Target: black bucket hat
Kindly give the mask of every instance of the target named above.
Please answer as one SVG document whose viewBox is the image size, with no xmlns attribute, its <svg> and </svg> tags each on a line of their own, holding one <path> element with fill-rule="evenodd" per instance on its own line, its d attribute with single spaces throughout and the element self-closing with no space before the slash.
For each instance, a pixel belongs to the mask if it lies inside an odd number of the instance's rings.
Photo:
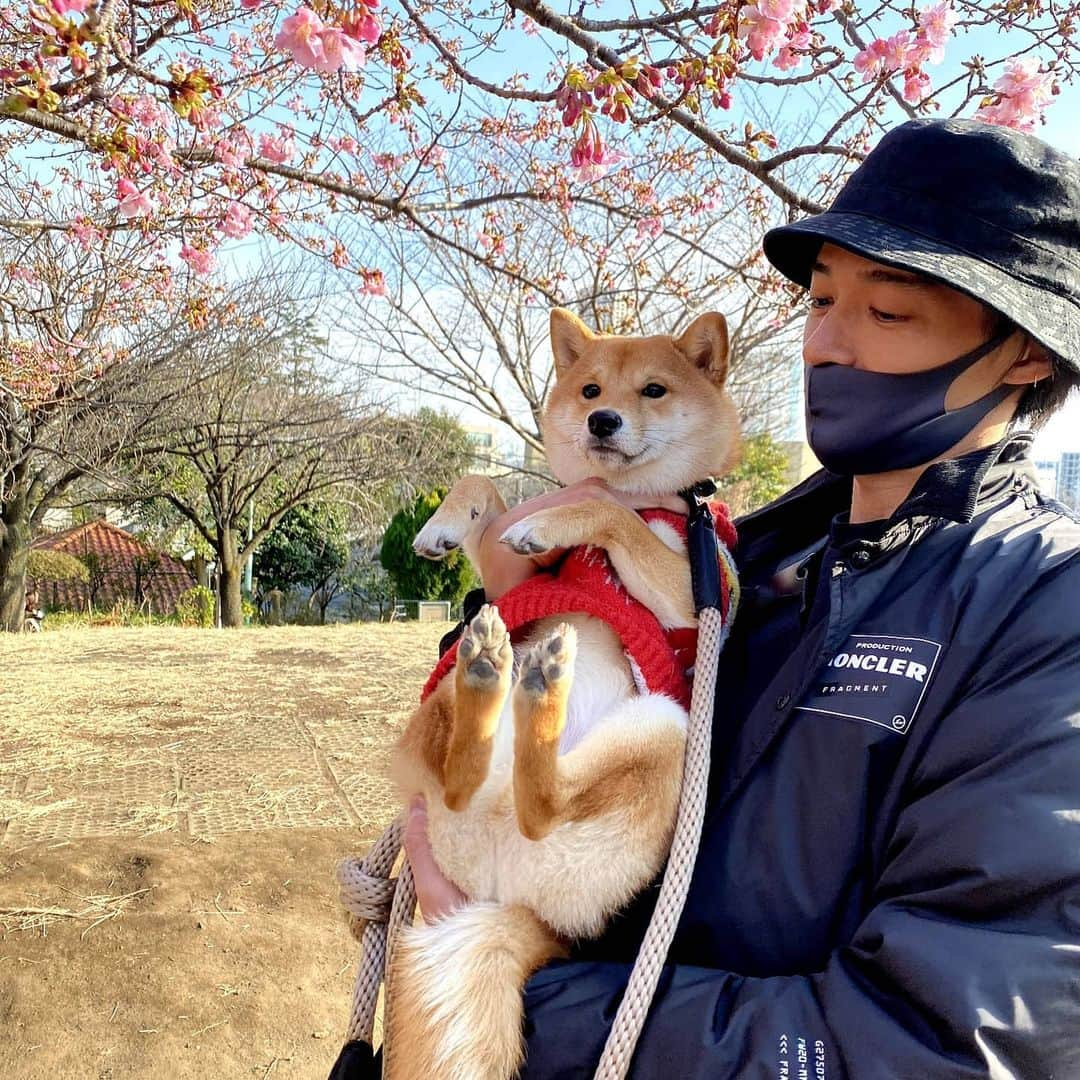
<svg viewBox="0 0 1080 1080">
<path fill-rule="evenodd" d="M 1080 373 L 1080 163 L 1035 137 L 975 120 L 919 120 L 907 122 L 888 132 L 850 178 L 827 212 L 769 231 L 764 238 L 764 254 L 780 272 L 800 285 L 809 287 L 813 264 L 823 243 L 830 242 L 872 260 L 935 278 L 1001 312 Z"/>
</svg>

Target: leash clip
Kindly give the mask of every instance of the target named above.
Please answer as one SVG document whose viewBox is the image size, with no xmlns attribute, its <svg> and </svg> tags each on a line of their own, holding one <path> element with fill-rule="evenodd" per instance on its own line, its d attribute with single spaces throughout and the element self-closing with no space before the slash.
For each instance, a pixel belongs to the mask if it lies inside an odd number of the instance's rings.
<svg viewBox="0 0 1080 1080">
<path fill-rule="evenodd" d="M 687 546 L 690 565 L 692 590 L 695 614 L 699 614 L 707 608 L 721 609 L 722 599 L 716 532 L 712 514 L 708 507 L 708 502 L 717 492 L 717 486 L 713 478 L 705 478 L 679 493 L 689 506 L 687 522 Z"/>
</svg>

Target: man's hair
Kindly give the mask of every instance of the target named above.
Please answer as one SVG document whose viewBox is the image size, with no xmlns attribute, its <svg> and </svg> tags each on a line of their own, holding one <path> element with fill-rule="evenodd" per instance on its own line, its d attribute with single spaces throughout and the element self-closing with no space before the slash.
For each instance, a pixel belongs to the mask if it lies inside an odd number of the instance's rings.
<svg viewBox="0 0 1080 1080">
<path fill-rule="evenodd" d="M 1050 376 L 1024 390 L 1012 420 L 1012 427 L 1039 429 L 1064 405 L 1070 396 L 1080 385 L 1080 373 L 1070 366 L 1057 354 L 1044 348 L 1051 365 Z M 987 331 L 994 336 L 1007 330 L 1017 328 L 1014 322 L 985 304 Z"/>
</svg>

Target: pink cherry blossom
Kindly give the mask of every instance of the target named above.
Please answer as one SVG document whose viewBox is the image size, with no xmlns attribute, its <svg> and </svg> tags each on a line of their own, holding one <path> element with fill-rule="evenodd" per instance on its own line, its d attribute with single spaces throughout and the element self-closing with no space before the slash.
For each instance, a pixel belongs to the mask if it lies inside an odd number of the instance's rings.
<svg viewBox="0 0 1080 1080">
<path fill-rule="evenodd" d="M 382 31 L 379 19 L 369 11 L 365 11 L 347 20 L 343 28 L 347 34 L 362 42 L 372 45 L 378 44 Z"/>
<path fill-rule="evenodd" d="M 355 71 L 364 65 L 366 58 L 366 50 L 360 42 L 337 28 L 325 28 L 319 35 L 322 48 L 322 56 L 312 65 L 315 70 L 326 73 L 333 73 L 340 70 Z"/>
<path fill-rule="evenodd" d="M 912 44 L 910 31 L 903 30 L 885 40 L 882 52 L 882 66 L 887 71 L 894 71 L 904 69 L 909 63 L 908 55 Z"/>
<path fill-rule="evenodd" d="M 813 40 L 813 35 L 808 24 L 804 22 L 797 23 L 795 31 L 791 33 L 786 43 L 785 47 L 798 50 L 806 50 L 810 48 Z"/>
<path fill-rule="evenodd" d="M 283 135 L 279 137 L 274 137 L 264 134 L 259 137 L 258 152 L 259 156 L 275 164 L 285 164 L 292 159 L 296 151 L 295 141 L 291 135 Z"/>
<path fill-rule="evenodd" d="M 764 14 L 758 5 L 751 5 L 741 9 L 739 15 L 738 38 L 744 41 L 754 59 L 760 60 L 773 51 L 784 36 L 785 24 Z"/>
<path fill-rule="evenodd" d="M 387 293 L 385 278 L 381 270 L 374 270 L 364 269 L 360 271 L 364 283 L 359 290 L 362 295 L 377 297 L 384 297 Z"/>
<path fill-rule="evenodd" d="M 580 182 L 589 182 L 603 177 L 614 167 L 621 164 L 629 159 L 629 155 L 603 145 L 599 154 L 576 165 L 572 162 L 572 169 L 575 179 Z"/>
<path fill-rule="evenodd" d="M 889 42 L 884 39 L 876 39 L 866 48 L 857 53 L 853 61 L 853 65 L 858 72 L 865 75 L 868 81 L 877 75 L 878 71 L 883 65 L 889 49 Z"/>
<path fill-rule="evenodd" d="M 795 52 L 792 48 L 786 46 L 782 47 L 773 61 L 774 66 L 783 71 L 791 70 L 797 67 L 801 64 L 803 57 L 799 54 Z"/>
<path fill-rule="evenodd" d="M 1040 72 L 1038 57 L 1026 56 L 1008 61 L 1005 73 L 994 85 L 998 100 L 989 105 L 980 107 L 976 114 L 977 118 L 1026 132 L 1033 131 L 1037 123 L 1043 122 L 1043 114 L 1053 95 L 1054 78 L 1052 72 Z"/>
<path fill-rule="evenodd" d="M 803 3 L 796 3 L 796 0 L 758 0 L 757 5 L 758 10 L 763 17 L 786 24 L 792 20 L 798 8 L 804 7 Z"/>
<path fill-rule="evenodd" d="M 945 47 L 952 33 L 953 27 L 960 17 L 952 9 L 950 0 L 943 1 L 919 10 L 918 15 L 919 34 L 918 39 L 920 47 L 926 50 L 925 59 L 932 63 L 940 63 L 944 56 Z"/>
<path fill-rule="evenodd" d="M 228 167 L 237 167 L 243 164 L 244 158 L 243 151 L 233 142 L 226 138 L 218 141 L 214 146 L 214 154 L 215 160 Z"/>
<path fill-rule="evenodd" d="M 213 254 L 201 248 L 186 244 L 181 247 L 179 256 L 192 270 L 197 276 L 211 273 L 215 267 L 216 261 Z"/>
<path fill-rule="evenodd" d="M 121 178 L 117 183 L 118 212 L 122 218 L 129 219 L 144 216 L 152 213 L 154 209 L 153 201 L 148 193 L 139 191 L 134 184 L 126 178 Z"/>
<path fill-rule="evenodd" d="M 71 235 L 84 251 L 91 250 L 95 242 L 99 240 L 101 235 L 99 231 L 95 228 L 83 217 L 74 222 L 70 228 Z"/>
<path fill-rule="evenodd" d="M 324 29 L 324 24 L 317 14 L 309 8 L 302 6 L 295 13 L 284 20 L 281 29 L 274 39 L 274 47 L 288 52 L 295 62 L 305 67 L 314 68 L 323 60 L 323 43 L 320 35 Z"/>
<path fill-rule="evenodd" d="M 85 12 L 90 3 L 90 0 L 50 0 L 52 8 L 60 15 L 65 15 L 73 12 L 81 14 Z"/>
<path fill-rule="evenodd" d="M 238 239 L 247 236 L 253 228 L 253 212 L 242 203 L 232 202 L 228 207 L 221 227 L 224 234 L 231 238 Z"/>
<path fill-rule="evenodd" d="M 928 95 L 930 91 L 930 78 L 920 68 L 910 68 L 905 72 L 904 79 L 903 96 L 906 101 L 912 104 L 920 104 Z"/>
<path fill-rule="evenodd" d="M 240 0 L 240 4 L 241 8 L 247 11 L 255 11 L 260 5 L 263 0 Z"/>
<path fill-rule="evenodd" d="M 654 239 L 662 235 L 664 228 L 662 220 L 657 216 L 651 216 L 640 219 L 637 223 L 636 229 L 638 237 L 648 237 Z"/>
<path fill-rule="evenodd" d="M 605 144 L 595 124 L 590 119 L 584 126 L 571 152 L 571 167 L 577 180 L 583 183 L 603 177 L 612 166 L 626 160 L 627 156 L 621 152 L 612 150 Z"/>
</svg>

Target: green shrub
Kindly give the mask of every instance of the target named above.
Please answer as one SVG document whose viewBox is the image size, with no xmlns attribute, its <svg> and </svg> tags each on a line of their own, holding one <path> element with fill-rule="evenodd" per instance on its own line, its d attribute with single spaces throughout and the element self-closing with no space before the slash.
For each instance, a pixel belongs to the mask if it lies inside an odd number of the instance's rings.
<svg viewBox="0 0 1080 1080">
<path fill-rule="evenodd" d="M 74 556 L 58 551 L 32 549 L 29 554 L 27 568 L 28 577 L 36 581 L 78 581 L 84 583 L 89 583 L 89 571 L 85 564 Z"/>
<path fill-rule="evenodd" d="M 213 592 L 202 585 L 196 585 L 185 591 L 178 599 L 176 605 L 176 615 L 182 625 L 208 628 L 212 626 L 214 621 L 215 601 Z"/>
</svg>

